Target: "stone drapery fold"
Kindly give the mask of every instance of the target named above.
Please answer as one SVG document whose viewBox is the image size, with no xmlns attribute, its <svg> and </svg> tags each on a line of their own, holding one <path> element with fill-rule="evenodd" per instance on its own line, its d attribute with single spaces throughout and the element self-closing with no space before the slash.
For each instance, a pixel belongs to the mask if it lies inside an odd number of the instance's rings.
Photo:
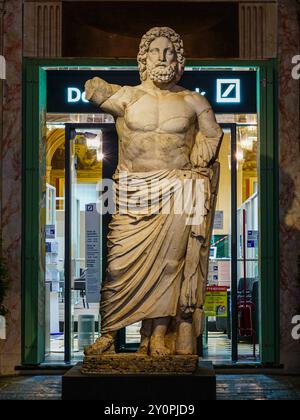
<svg viewBox="0 0 300 420">
<path fill-rule="evenodd" d="M 101 309 L 102 333 L 112 332 L 142 320 L 170 316 L 175 318 L 178 313 L 182 302 L 186 302 L 186 311 L 196 315 L 203 307 L 205 294 L 207 266 L 207 234 L 210 227 L 208 223 L 210 219 L 212 196 L 211 186 L 216 170 L 205 168 L 204 169 L 164 170 L 141 173 L 117 172 L 114 176 L 117 207 L 109 227 L 108 244 L 108 263 L 107 276 L 102 289 Z M 177 258 L 170 260 L 170 251 L 179 248 Z M 204 245 L 205 251 L 201 250 Z"/>
</svg>

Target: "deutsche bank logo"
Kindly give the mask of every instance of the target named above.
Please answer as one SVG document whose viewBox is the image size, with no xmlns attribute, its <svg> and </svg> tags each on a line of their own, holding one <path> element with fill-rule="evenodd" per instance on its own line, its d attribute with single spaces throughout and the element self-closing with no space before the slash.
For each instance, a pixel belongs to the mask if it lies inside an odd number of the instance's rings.
<svg viewBox="0 0 300 420">
<path fill-rule="evenodd" d="M 93 212 L 94 210 L 94 206 L 90 204 L 86 205 L 86 211 L 89 212 Z"/>
<path fill-rule="evenodd" d="M 217 102 L 220 103 L 240 103 L 241 101 L 241 83 L 240 79 L 217 79 Z"/>
</svg>

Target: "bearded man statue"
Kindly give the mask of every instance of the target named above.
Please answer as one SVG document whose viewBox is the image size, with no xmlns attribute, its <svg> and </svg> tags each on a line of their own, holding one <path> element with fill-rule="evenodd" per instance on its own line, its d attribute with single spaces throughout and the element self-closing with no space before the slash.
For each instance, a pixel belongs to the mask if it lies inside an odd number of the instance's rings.
<svg viewBox="0 0 300 420">
<path fill-rule="evenodd" d="M 196 354 L 196 339 L 202 332 L 204 313 L 203 307 L 205 297 L 210 243 L 219 177 L 219 165 L 216 161 L 223 134 L 210 105 L 205 97 L 177 85 L 184 71 L 185 59 L 182 39 L 175 31 L 167 27 L 155 27 L 148 31 L 142 38 L 137 59 L 142 83 L 134 87 L 109 84 L 98 77 L 86 82 L 86 98 L 115 117 L 120 149 L 118 168 L 114 176 L 118 204 L 109 227 L 107 275 L 102 287 L 100 308 L 101 316 L 101 337 L 92 345 L 85 349 L 85 355 L 96 355 L 114 351 L 117 330 L 142 320 L 140 352 L 155 356 Z M 137 197 L 142 204 L 137 208 L 133 205 Z M 198 213 L 198 217 L 191 217 L 191 208 Z M 183 211 L 175 211 L 184 202 Z"/>
</svg>

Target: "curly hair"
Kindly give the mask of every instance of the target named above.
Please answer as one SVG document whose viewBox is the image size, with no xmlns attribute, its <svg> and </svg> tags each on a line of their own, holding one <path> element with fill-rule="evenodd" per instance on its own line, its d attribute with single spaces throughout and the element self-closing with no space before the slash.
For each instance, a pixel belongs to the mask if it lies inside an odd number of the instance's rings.
<svg viewBox="0 0 300 420">
<path fill-rule="evenodd" d="M 169 39 L 173 44 L 176 52 L 178 65 L 178 74 L 176 78 L 176 82 L 180 79 L 184 71 L 185 59 L 185 55 L 184 51 L 183 42 L 180 36 L 172 29 L 168 27 L 154 27 L 147 32 L 142 38 L 139 47 L 139 51 L 137 57 L 138 64 L 139 68 L 140 77 L 142 81 L 145 81 L 147 77 L 147 68 L 146 64 L 147 54 L 149 50 L 150 45 L 152 41 L 159 37 L 165 37 Z"/>
</svg>

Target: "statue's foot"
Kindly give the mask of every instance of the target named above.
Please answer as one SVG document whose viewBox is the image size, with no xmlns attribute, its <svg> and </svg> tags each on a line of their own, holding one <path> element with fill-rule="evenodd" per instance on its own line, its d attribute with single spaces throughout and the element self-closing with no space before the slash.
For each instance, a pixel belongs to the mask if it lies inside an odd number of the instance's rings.
<svg viewBox="0 0 300 420">
<path fill-rule="evenodd" d="M 148 348 L 149 348 L 147 344 L 147 346 L 145 345 L 140 345 L 138 351 L 139 354 L 146 355 L 148 354 Z"/>
<path fill-rule="evenodd" d="M 140 354 L 147 355 L 149 351 L 150 337 L 142 335 L 141 340 L 141 341 L 138 352 Z"/>
<path fill-rule="evenodd" d="M 104 353 L 115 353 L 115 345 L 114 339 L 111 335 L 107 334 L 106 334 L 98 338 L 94 344 L 90 345 L 84 349 L 84 352 L 85 356 L 89 356 L 100 355 Z"/>
<path fill-rule="evenodd" d="M 152 336 L 150 340 L 150 355 L 155 357 L 156 356 L 167 356 L 171 354 L 171 352 L 165 345 L 164 337 L 156 336 Z"/>
</svg>

